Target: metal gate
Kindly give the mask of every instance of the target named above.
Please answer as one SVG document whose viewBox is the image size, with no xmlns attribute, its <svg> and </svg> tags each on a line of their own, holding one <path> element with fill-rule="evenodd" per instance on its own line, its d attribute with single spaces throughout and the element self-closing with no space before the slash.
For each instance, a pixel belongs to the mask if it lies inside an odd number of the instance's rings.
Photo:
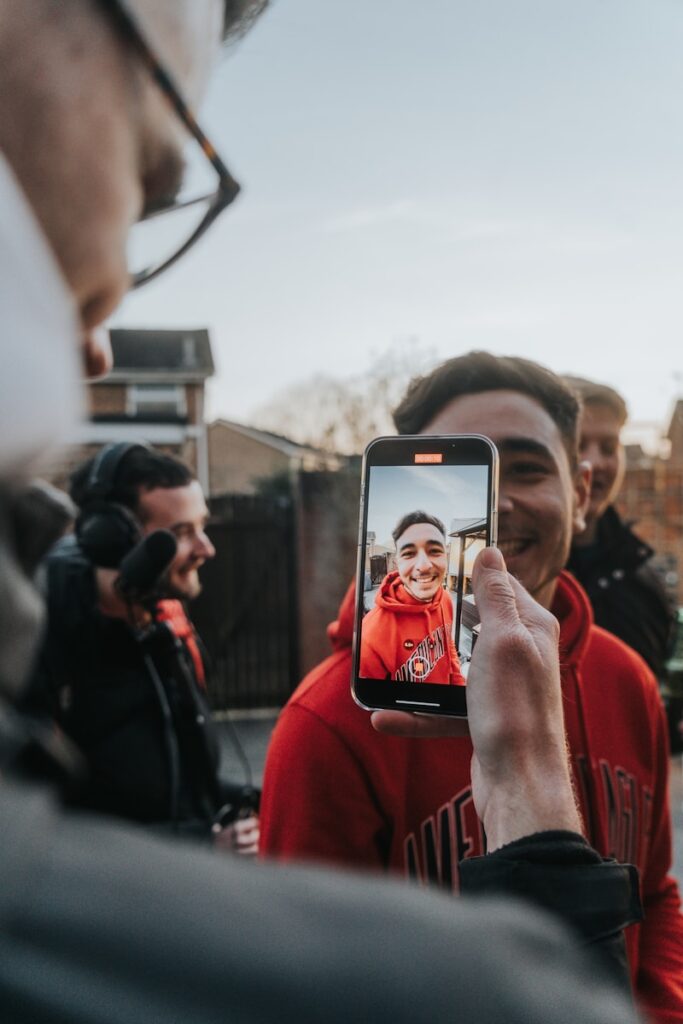
<svg viewBox="0 0 683 1024">
<path fill-rule="evenodd" d="M 216 555 L 202 569 L 203 591 L 192 607 L 191 614 L 212 660 L 208 691 L 215 710 L 274 708 L 284 703 L 298 681 L 298 629 L 294 517 L 291 499 L 284 497 L 270 498 L 235 495 L 211 501 L 212 515 L 207 531 L 216 549 Z"/>
</svg>

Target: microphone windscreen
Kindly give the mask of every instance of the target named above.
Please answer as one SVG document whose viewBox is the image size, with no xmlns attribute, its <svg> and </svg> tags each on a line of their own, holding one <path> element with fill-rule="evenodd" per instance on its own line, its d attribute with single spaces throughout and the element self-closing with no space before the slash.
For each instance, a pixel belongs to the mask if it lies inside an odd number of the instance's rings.
<svg viewBox="0 0 683 1024">
<path fill-rule="evenodd" d="M 154 590 L 161 577 L 175 557 L 177 550 L 177 544 L 174 536 L 169 530 L 157 530 L 148 535 L 125 556 L 119 565 L 119 587 L 124 594 L 146 594 Z"/>
</svg>

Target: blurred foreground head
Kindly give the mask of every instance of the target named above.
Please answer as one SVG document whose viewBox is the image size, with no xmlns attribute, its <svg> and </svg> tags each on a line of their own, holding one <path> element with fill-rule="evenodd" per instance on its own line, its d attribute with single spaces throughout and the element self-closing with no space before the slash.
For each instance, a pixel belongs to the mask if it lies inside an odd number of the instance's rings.
<svg viewBox="0 0 683 1024">
<path fill-rule="evenodd" d="M 29 661 L 31 642 L 40 619 L 40 607 L 16 559 L 18 523 L 13 511 L 17 492 L 44 449 L 65 438 L 77 415 L 83 358 L 87 373 L 98 374 L 107 370 L 107 347 L 94 332 L 119 304 L 130 283 L 126 252 L 130 228 L 146 210 L 172 202 L 182 183 L 187 129 L 156 81 L 149 66 L 120 25 L 120 8 L 132 14 L 144 43 L 170 75 L 190 109 L 198 103 L 222 41 L 241 35 L 268 0 L 63 0 L 0 0 L 0 306 L 3 316 L 3 373 L 0 379 L 0 565 L 0 690 L 12 689 Z"/>
<path fill-rule="evenodd" d="M 0 111 L 0 149 L 14 173 L 53 252 L 75 302 L 84 337 L 115 309 L 129 285 L 126 251 L 128 230 L 148 206 L 171 200 L 181 185 L 185 136 L 177 115 L 121 30 L 113 0 L 0 0 L 0 100 L 7 108 Z M 170 73 L 191 109 L 199 102 L 222 39 L 239 33 L 265 4 L 265 0 L 124 0 L 122 6 L 132 14 L 147 44 Z"/>
</svg>

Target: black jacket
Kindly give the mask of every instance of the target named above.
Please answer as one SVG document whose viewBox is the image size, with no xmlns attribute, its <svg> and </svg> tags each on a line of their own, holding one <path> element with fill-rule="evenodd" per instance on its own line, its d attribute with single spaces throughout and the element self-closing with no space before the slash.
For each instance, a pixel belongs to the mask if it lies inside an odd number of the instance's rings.
<svg viewBox="0 0 683 1024">
<path fill-rule="evenodd" d="M 599 520 L 596 543 L 586 548 L 573 545 L 567 567 L 584 587 L 591 601 L 596 624 L 620 638 L 642 656 L 660 681 L 666 678 L 666 662 L 670 656 L 674 637 L 675 611 L 658 576 L 650 564 L 654 551 L 623 522 L 614 508 L 610 506 Z"/>
<path fill-rule="evenodd" d="M 71 537 L 57 545 L 46 561 L 47 629 L 35 677 L 30 688 L 30 711 L 42 700 L 68 737 L 77 745 L 87 761 L 88 776 L 77 797 L 80 806 L 142 823 L 207 835 L 223 796 L 218 776 L 219 746 L 206 699 L 197 681 L 191 655 L 164 623 L 153 627 L 145 636 L 136 634 L 127 623 L 99 614 L 93 569 Z"/>
</svg>

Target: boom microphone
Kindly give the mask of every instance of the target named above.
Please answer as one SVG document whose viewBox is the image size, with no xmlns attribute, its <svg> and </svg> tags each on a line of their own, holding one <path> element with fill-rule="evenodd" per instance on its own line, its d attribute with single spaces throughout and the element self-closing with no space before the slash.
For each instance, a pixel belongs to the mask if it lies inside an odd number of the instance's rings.
<svg viewBox="0 0 683 1024">
<path fill-rule="evenodd" d="M 119 576 L 117 580 L 117 588 L 122 597 L 128 600 L 137 601 L 154 598 L 161 579 L 176 555 L 177 545 L 174 535 L 168 530 L 160 529 L 151 533 L 135 546 L 122 560 L 119 567 Z"/>
</svg>

